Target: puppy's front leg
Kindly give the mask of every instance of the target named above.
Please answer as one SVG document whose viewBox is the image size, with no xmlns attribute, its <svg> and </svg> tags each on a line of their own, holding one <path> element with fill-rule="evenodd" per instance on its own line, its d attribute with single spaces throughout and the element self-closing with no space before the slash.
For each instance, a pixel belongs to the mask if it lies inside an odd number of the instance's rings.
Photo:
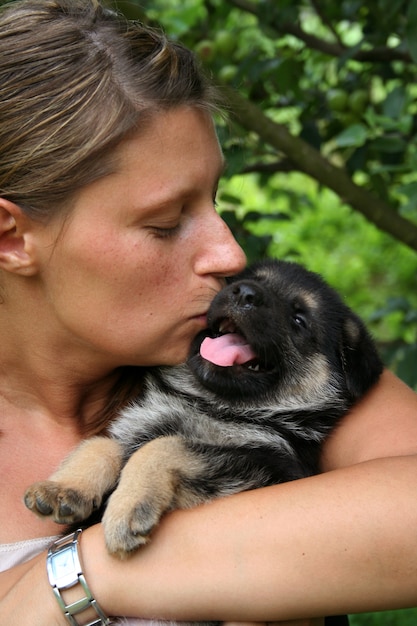
<svg viewBox="0 0 417 626">
<path fill-rule="evenodd" d="M 123 470 L 119 484 L 109 499 L 103 519 L 107 547 L 110 553 L 125 558 L 140 546 L 146 543 L 152 530 L 156 526 L 164 512 L 170 509 L 192 507 L 203 500 L 190 487 L 191 481 L 204 473 L 205 462 L 190 450 L 179 436 L 169 436 L 158 438 L 147 443 L 132 455 Z"/>
<path fill-rule="evenodd" d="M 120 474 L 122 463 L 122 450 L 119 443 L 114 440 L 103 437 L 94 437 L 84 442 L 71 453 L 49 480 L 35 483 L 26 490 L 24 497 L 24 501 L 27 507 L 35 513 L 42 517 L 50 517 L 58 523 L 67 524 L 78 522 L 87 519 L 95 509 L 100 506 L 104 495 L 114 488 Z"/>
</svg>

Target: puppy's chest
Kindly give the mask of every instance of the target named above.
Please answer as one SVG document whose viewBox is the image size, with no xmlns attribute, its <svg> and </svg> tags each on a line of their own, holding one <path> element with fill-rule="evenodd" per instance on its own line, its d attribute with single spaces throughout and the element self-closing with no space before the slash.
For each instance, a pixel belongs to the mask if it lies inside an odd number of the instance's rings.
<svg viewBox="0 0 417 626">
<path fill-rule="evenodd" d="M 111 428 L 111 435 L 120 441 L 125 447 L 139 447 L 149 441 L 161 437 L 179 435 L 189 441 L 205 443 L 219 443 L 223 441 L 226 433 L 236 427 L 234 416 L 223 411 L 219 411 L 217 407 L 199 399 L 174 390 L 170 392 L 154 389 L 137 403 L 125 410 Z"/>
<path fill-rule="evenodd" d="M 121 442 L 127 458 L 146 443 L 157 438 L 179 435 L 191 447 L 214 449 L 243 449 L 252 455 L 254 450 L 263 450 L 263 454 L 294 456 L 294 449 L 289 440 L 288 427 L 283 424 L 282 430 L 277 424 L 276 416 L 268 413 L 262 420 L 251 411 L 234 411 L 226 405 L 206 398 L 188 394 L 175 388 L 159 388 L 153 380 L 147 393 L 139 402 L 123 412 L 112 428 L 112 436 Z"/>
</svg>

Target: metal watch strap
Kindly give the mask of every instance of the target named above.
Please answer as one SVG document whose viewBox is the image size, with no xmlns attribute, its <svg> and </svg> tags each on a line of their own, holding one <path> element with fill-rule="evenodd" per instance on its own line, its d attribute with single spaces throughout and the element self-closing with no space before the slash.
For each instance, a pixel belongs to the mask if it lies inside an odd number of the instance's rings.
<svg viewBox="0 0 417 626">
<path fill-rule="evenodd" d="M 89 608 L 93 608 L 99 617 L 83 626 L 110 626 L 110 620 L 104 613 L 92 594 L 85 579 L 82 569 L 78 549 L 79 540 L 82 530 L 79 530 L 55 541 L 48 550 L 47 561 L 47 570 L 49 581 L 51 585 L 56 599 L 70 626 L 81 626 L 76 620 L 74 616 L 83 612 Z M 79 584 L 85 593 L 85 597 L 67 605 L 61 594 L 61 591 L 75 586 Z"/>
</svg>

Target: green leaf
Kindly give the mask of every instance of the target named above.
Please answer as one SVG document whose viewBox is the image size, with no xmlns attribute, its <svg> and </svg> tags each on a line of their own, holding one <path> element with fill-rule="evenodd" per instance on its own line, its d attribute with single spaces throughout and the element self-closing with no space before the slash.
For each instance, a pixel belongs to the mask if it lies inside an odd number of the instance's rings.
<svg viewBox="0 0 417 626">
<path fill-rule="evenodd" d="M 417 345 L 410 345 L 405 348 L 402 355 L 397 367 L 397 373 L 406 383 L 412 387 L 417 384 L 417 370 L 416 366 L 417 360 Z"/>
<path fill-rule="evenodd" d="M 385 21 L 390 20 L 400 11 L 403 5 L 405 0 L 379 0 L 380 7 L 383 12 L 385 17 Z"/>
<path fill-rule="evenodd" d="M 155 21 L 159 22 L 163 15 L 163 25 L 171 37 L 176 38 L 180 38 L 199 21 L 205 18 L 207 13 L 202 0 L 182 0 L 180 9 L 177 0 L 153 0 L 153 3 L 145 2 L 146 11 L 148 16 Z"/>
<path fill-rule="evenodd" d="M 417 201 L 417 181 L 412 181 L 414 182 L 404 184 L 398 186 L 398 192 L 404 194 L 408 199 Z"/>
<path fill-rule="evenodd" d="M 397 153 L 402 152 L 407 148 L 407 144 L 403 138 L 399 136 L 387 136 L 389 135 L 379 137 L 372 141 L 372 146 L 375 150 L 386 153 Z"/>
<path fill-rule="evenodd" d="M 400 312 L 404 313 L 408 312 L 410 308 L 410 304 L 407 298 L 403 297 L 392 297 L 387 300 L 386 305 L 373 312 L 373 313 L 370 317 L 370 321 L 377 321 L 382 319 L 394 312 Z"/>
<path fill-rule="evenodd" d="M 397 120 L 401 115 L 404 109 L 406 101 L 406 91 L 404 86 L 399 86 L 392 90 L 387 96 L 383 104 L 383 114 L 388 117 Z M 417 23 L 416 25 L 416 30 L 414 34 L 414 38 L 417 39 Z"/>
<path fill-rule="evenodd" d="M 410 0 L 406 17 L 407 21 L 405 33 L 406 37 L 406 40 L 410 54 L 413 60 L 413 61 L 417 62 L 417 35 L 416 37 L 417 29 L 417 0 Z"/>
<path fill-rule="evenodd" d="M 362 124 L 353 124 L 344 130 L 338 135 L 336 136 L 335 140 L 337 147 L 359 147 L 364 145 L 368 137 L 368 130 L 366 126 Z"/>
</svg>

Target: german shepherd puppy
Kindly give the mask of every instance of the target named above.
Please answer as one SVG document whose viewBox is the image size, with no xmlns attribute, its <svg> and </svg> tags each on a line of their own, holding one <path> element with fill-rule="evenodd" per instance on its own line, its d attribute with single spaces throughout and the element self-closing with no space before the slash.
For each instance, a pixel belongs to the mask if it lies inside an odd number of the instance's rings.
<svg viewBox="0 0 417 626">
<path fill-rule="evenodd" d="M 110 428 L 110 437 L 95 437 L 83 443 L 48 481 L 36 483 L 25 494 L 25 505 L 41 516 L 47 515 L 64 524 L 85 521 L 110 492 L 103 519 L 108 550 L 123 559 L 147 540 L 163 513 L 172 509 L 190 507 L 217 497 L 312 475 L 320 472 L 319 459 L 321 444 L 349 408 L 377 381 L 383 367 L 375 347 L 362 322 L 321 278 L 296 264 L 278 261 L 265 261 L 254 265 L 235 278 L 215 297 L 208 313 L 208 329 L 196 337 L 186 365 L 151 369 L 145 379 L 143 396 L 123 412 Z"/>
</svg>

